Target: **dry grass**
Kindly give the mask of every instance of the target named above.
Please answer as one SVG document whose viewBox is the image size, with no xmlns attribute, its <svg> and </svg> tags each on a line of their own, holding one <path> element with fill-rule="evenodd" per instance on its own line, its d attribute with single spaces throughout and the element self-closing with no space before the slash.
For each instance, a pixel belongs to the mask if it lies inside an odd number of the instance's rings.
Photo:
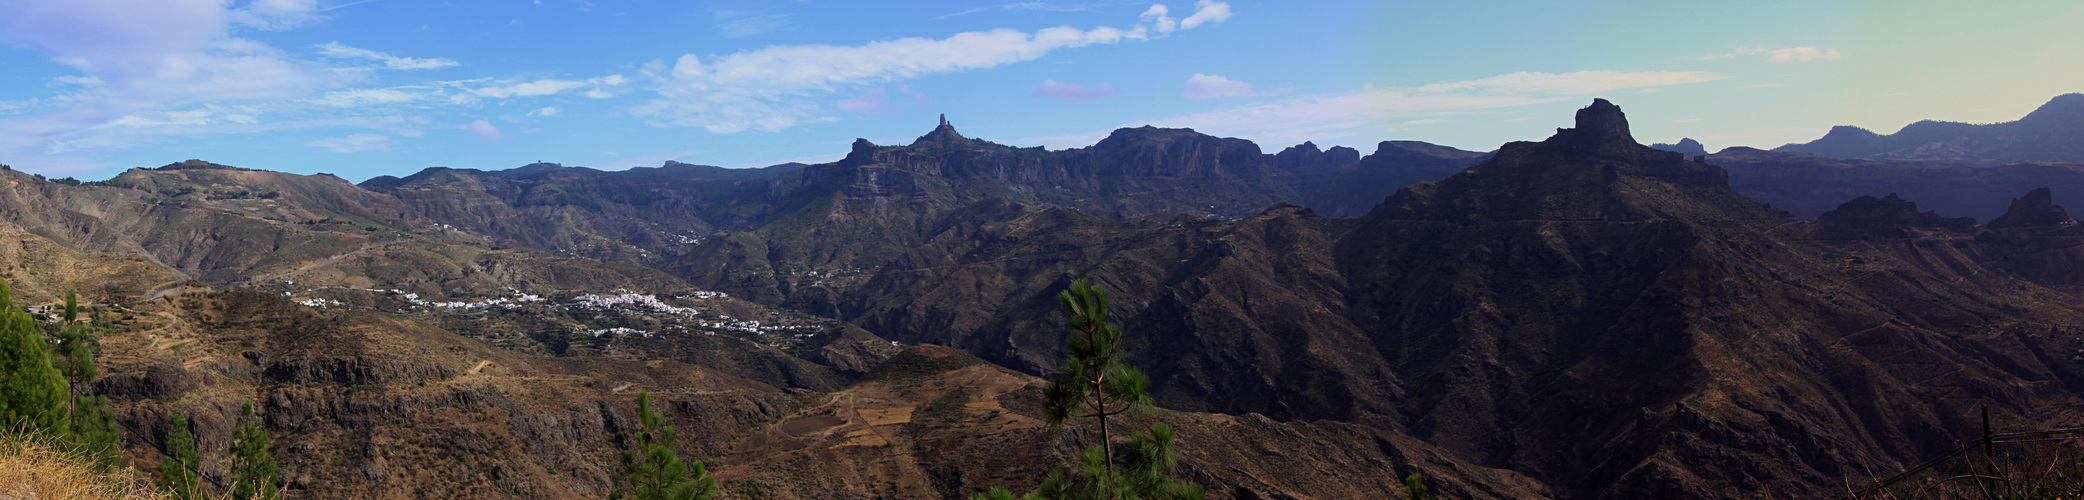
<svg viewBox="0 0 2084 500">
<path fill-rule="evenodd" d="M 47 439 L 32 438 L 14 434 L 0 434 L 0 499 L 86 500 L 90 499 L 159 500 L 167 498 L 153 490 L 149 481 L 135 477 L 98 473 L 92 470 L 85 460 Z"/>
<path fill-rule="evenodd" d="M 2084 497 L 2084 441 L 2042 441 L 2026 443 L 2003 443 L 1992 453 L 1976 450 L 1957 458 L 1947 465 L 1936 468 L 1893 487 L 1860 498 L 1882 500 L 2073 500 Z"/>
</svg>

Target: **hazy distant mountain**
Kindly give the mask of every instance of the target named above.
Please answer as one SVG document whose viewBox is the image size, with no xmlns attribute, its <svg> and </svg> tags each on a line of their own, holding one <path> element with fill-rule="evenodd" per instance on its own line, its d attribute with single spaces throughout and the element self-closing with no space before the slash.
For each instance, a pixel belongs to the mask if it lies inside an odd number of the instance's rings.
<svg viewBox="0 0 2084 500">
<path fill-rule="evenodd" d="M 1995 164 L 2028 161 L 2084 163 L 2084 93 L 2059 95 L 2018 121 L 1981 125 L 1954 122 L 1922 121 L 1911 124 L 1892 134 L 1882 135 L 1856 126 L 1837 126 L 1820 139 L 1808 143 L 1784 145 L 1772 151 L 1808 153 L 1831 158 L 1896 159 Z"/>
<path fill-rule="evenodd" d="M 1702 144 L 1690 138 L 1683 138 L 1675 144 L 1658 143 L 1648 146 L 1654 149 L 1676 152 L 1688 155 L 1704 155 L 1708 153 Z"/>
<path fill-rule="evenodd" d="M 1945 216 L 1968 216 L 1987 222 L 2005 212 L 2004 200 L 2038 187 L 2053 187 L 2058 203 L 2084 207 L 2084 165 L 2040 162 L 2021 162 L 1990 166 L 1944 161 L 1837 159 L 1804 153 L 1772 152 L 1743 147 L 1732 147 L 1707 157 L 1707 161 L 1729 170 L 1732 188 L 1753 199 L 1788 211 L 1799 217 L 1815 217 L 1836 207 L 1840 201 L 1861 196 L 1879 197 L 1894 193 Z"/>
</svg>

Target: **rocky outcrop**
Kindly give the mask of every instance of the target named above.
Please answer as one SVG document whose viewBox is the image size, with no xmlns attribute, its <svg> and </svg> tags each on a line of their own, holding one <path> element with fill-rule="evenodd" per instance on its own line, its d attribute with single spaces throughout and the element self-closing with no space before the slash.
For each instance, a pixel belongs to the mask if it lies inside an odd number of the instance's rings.
<svg viewBox="0 0 2084 500">
<path fill-rule="evenodd" d="M 1273 161 L 1283 172 L 1302 173 L 1314 173 L 1334 171 L 1352 167 L 1360 158 L 1359 152 L 1351 147 L 1335 146 L 1327 150 L 1322 150 L 1314 143 L 1306 141 L 1301 144 L 1287 148 L 1274 155 Z"/>
<path fill-rule="evenodd" d="M 1863 196 L 1842 204 L 1838 208 L 1819 217 L 1816 222 L 1825 229 L 1826 237 L 1845 238 L 1880 237 L 1908 237 L 1920 234 L 1919 230 L 1934 230 L 1954 232 L 1972 232 L 1977 226 L 1973 218 L 1947 218 L 1930 211 L 1918 212 L 1916 203 L 1905 200 L 1892 193 L 1884 197 Z"/>
<path fill-rule="evenodd" d="M 2074 225 L 2076 221 L 2068 216 L 2063 207 L 2054 205 L 2050 188 L 2042 187 L 2029 192 L 2025 196 L 2013 200 L 2009 208 L 2005 214 L 1991 221 L 1988 225 L 1989 229 L 1998 230 L 2016 228 L 2054 228 Z"/>
</svg>

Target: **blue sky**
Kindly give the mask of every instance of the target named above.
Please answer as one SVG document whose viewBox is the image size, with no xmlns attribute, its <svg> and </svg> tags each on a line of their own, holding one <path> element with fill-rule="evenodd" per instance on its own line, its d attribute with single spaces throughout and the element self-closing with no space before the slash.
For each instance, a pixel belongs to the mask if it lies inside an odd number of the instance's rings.
<svg viewBox="0 0 2084 500">
<path fill-rule="evenodd" d="M 1593 96 L 1611 98 L 1630 113 L 1637 137 L 1646 142 L 1695 137 L 1714 149 L 1735 145 L 1767 147 L 1813 139 L 1837 123 L 1889 132 L 1918 119 L 1982 122 L 2012 121 L 2057 94 L 2083 91 L 2084 3 L 2072 2 L 1457 2 L 1164 1 L 1160 2 L 934 2 L 527 0 L 429 2 L 396 0 L 4 0 L 0 10 L 0 161 L 22 170 L 91 179 L 192 158 L 277 171 L 334 173 L 353 180 L 438 166 L 499 169 L 541 160 L 613 170 L 676 161 L 736 167 L 836 160 L 854 137 L 899 144 L 926 132 L 943 112 L 967 135 L 1020 146 L 1085 147 L 1120 125 L 1184 127 L 1257 141 L 1269 152 L 1307 140 L 1371 150 L 1377 141 L 1408 138 L 1475 150 L 1544 137 Z"/>
</svg>

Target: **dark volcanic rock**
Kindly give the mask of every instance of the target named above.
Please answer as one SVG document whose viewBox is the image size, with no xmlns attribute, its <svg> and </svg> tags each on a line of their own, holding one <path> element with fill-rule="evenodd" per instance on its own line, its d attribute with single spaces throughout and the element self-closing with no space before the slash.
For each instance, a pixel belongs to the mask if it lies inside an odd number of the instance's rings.
<svg viewBox="0 0 2084 500">
<path fill-rule="evenodd" d="M 2076 223 L 2067 214 L 2063 207 L 2054 205 L 2050 188 L 2042 187 L 2029 192 L 2023 197 L 2013 200 L 2007 213 L 1991 221 L 1988 226 L 1992 229 L 2023 228 L 2048 228 L 2069 226 Z"/>
<path fill-rule="evenodd" d="M 1826 228 L 1829 237 L 1855 238 L 1867 236 L 1911 236 L 1916 234 L 1909 229 L 1924 229 L 1963 232 L 1973 231 L 1977 227 L 1973 218 L 1947 218 L 1932 212 L 1918 212 L 1916 203 L 1905 200 L 1892 193 L 1882 198 L 1863 196 L 1842 204 L 1838 208 L 1819 217 L 1816 221 Z"/>
<path fill-rule="evenodd" d="M 1313 173 L 1326 172 L 1348 168 L 1361 159 L 1357 150 L 1342 146 L 1336 146 L 1326 150 L 1320 150 L 1318 146 L 1311 142 L 1306 142 L 1286 149 L 1274 155 L 1274 162 L 1282 171 L 1294 173 Z"/>
</svg>

